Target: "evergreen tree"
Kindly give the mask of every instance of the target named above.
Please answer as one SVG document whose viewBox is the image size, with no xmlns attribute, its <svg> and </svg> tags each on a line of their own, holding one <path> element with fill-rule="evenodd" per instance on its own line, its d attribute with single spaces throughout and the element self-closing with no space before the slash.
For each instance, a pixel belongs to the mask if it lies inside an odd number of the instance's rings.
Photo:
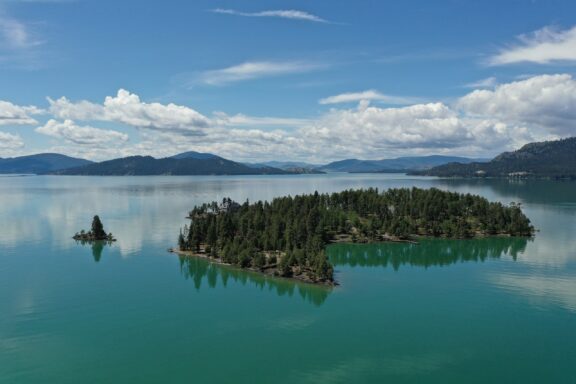
<svg viewBox="0 0 576 384">
<path fill-rule="evenodd" d="M 98 240 L 102 240 L 107 238 L 106 232 L 104 230 L 103 225 L 98 215 L 95 215 L 93 219 L 91 229 L 93 237 Z"/>
</svg>

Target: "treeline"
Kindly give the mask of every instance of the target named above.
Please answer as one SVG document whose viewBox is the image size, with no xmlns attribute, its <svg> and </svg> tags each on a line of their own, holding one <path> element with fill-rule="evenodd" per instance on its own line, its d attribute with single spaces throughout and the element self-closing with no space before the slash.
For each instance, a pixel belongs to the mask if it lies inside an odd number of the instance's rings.
<svg viewBox="0 0 576 384">
<path fill-rule="evenodd" d="M 282 276 L 292 276 L 317 282 L 328 282 L 333 280 L 333 269 L 324 252 L 325 245 L 334 240 L 354 242 L 370 242 L 391 239 L 408 239 L 414 236 L 461 238 L 501 234 L 523 236 L 529 236 L 535 231 L 517 203 L 507 206 L 500 203 L 492 203 L 482 197 L 430 189 L 390 189 L 380 194 L 379 189 L 347 190 L 339 193 L 302 195 L 276 198 L 269 202 L 261 202 L 239 204 L 225 198 L 221 204 L 214 202 L 195 207 L 188 215 L 192 222 L 181 231 L 178 242 L 181 250 L 201 253 L 241 267 L 273 272 Z"/>
</svg>

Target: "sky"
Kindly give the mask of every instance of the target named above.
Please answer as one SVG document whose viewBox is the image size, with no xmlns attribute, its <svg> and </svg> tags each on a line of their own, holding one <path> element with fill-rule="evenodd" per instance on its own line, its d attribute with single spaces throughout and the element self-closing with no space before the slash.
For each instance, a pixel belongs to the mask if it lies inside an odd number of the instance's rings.
<svg viewBox="0 0 576 384">
<path fill-rule="evenodd" d="M 372 159 L 437 154 L 487 158 L 531 142 L 576 136 L 576 3 L 572 0 L 370 0 L 197 0 L 193 1 L 23 0 L 0 0 L 0 158 L 52 151 L 98 161 L 133 155 L 169 156 L 189 150 L 214 153 L 236 161 L 294 160 L 321 163 L 349 158 Z"/>
</svg>

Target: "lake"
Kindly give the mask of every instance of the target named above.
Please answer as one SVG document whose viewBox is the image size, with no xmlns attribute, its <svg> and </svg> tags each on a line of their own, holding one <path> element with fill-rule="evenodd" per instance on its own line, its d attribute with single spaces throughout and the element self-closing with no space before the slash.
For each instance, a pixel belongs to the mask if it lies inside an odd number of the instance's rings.
<svg viewBox="0 0 576 384">
<path fill-rule="evenodd" d="M 477 383 L 498 382 L 521 383 L 575 383 L 576 375 L 576 182 L 485 180 L 448 180 L 391 174 L 334 174 L 326 175 L 214 177 L 0 177 L 0 383 L 310 383 Z M 340 285 L 331 289 L 267 277 L 209 263 L 202 259 L 184 259 L 166 251 L 176 243 L 179 228 L 187 223 L 186 214 L 194 205 L 228 197 L 241 202 L 312 192 L 335 192 L 350 188 L 375 187 L 382 189 L 413 186 L 469 192 L 507 203 L 519 202 L 538 231 L 535 238 L 498 238 L 467 240 L 426 240 L 417 245 L 395 243 L 362 245 L 338 244 L 327 248 Z M 119 240 L 111 246 L 80 245 L 71 239 L 76 231 L 89 228 L 94 214 L 99 214 L 106 228 Z"/>
</svg>

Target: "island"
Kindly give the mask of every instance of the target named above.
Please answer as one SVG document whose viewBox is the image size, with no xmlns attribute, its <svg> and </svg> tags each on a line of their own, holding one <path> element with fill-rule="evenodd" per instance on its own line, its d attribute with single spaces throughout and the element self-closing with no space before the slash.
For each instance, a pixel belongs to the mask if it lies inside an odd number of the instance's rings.
<svg viewBox="0 0 576 384">
<path fill-rule="evenodd" d="M 332 285 L 334 281 L 333 268 L 324 251 L 325 246 L 332 242 L 356 242 L 413 241 L 421 237 L 469 238 L 489 236 L 533 236 L 534 228 L 517 203 L 507 205 L 497 202 L 491 202 L 480 196 L 443 191 L 435 188 L 427 189 L 412 188 L 390 189 L 380 193 L 378 189 L 371 188 L 328 194 L 315 194 L 280 197 L 269 202 L 237 203 L 226 197 L 221 203 L 213 202 L 194 207 L 189 213 L 190 224 L 181 229 L 178 238 L 178 248 L 172 251 L 180 254 L 206 257 L 223 264 L 229 264 L 271 275 L 292 278 L 312 283 Z"/>
<path fill-rule="evenodd" d="M 111 233 L 106 233 L 104 229 L 103 225 L 98 215 L 94 215 L 91 227 L 91 231 L 82 230 L 74 235 L 73 239 L 83 242 L 105 241 L 112 242 L 116 240 Z"/>
</svg>

